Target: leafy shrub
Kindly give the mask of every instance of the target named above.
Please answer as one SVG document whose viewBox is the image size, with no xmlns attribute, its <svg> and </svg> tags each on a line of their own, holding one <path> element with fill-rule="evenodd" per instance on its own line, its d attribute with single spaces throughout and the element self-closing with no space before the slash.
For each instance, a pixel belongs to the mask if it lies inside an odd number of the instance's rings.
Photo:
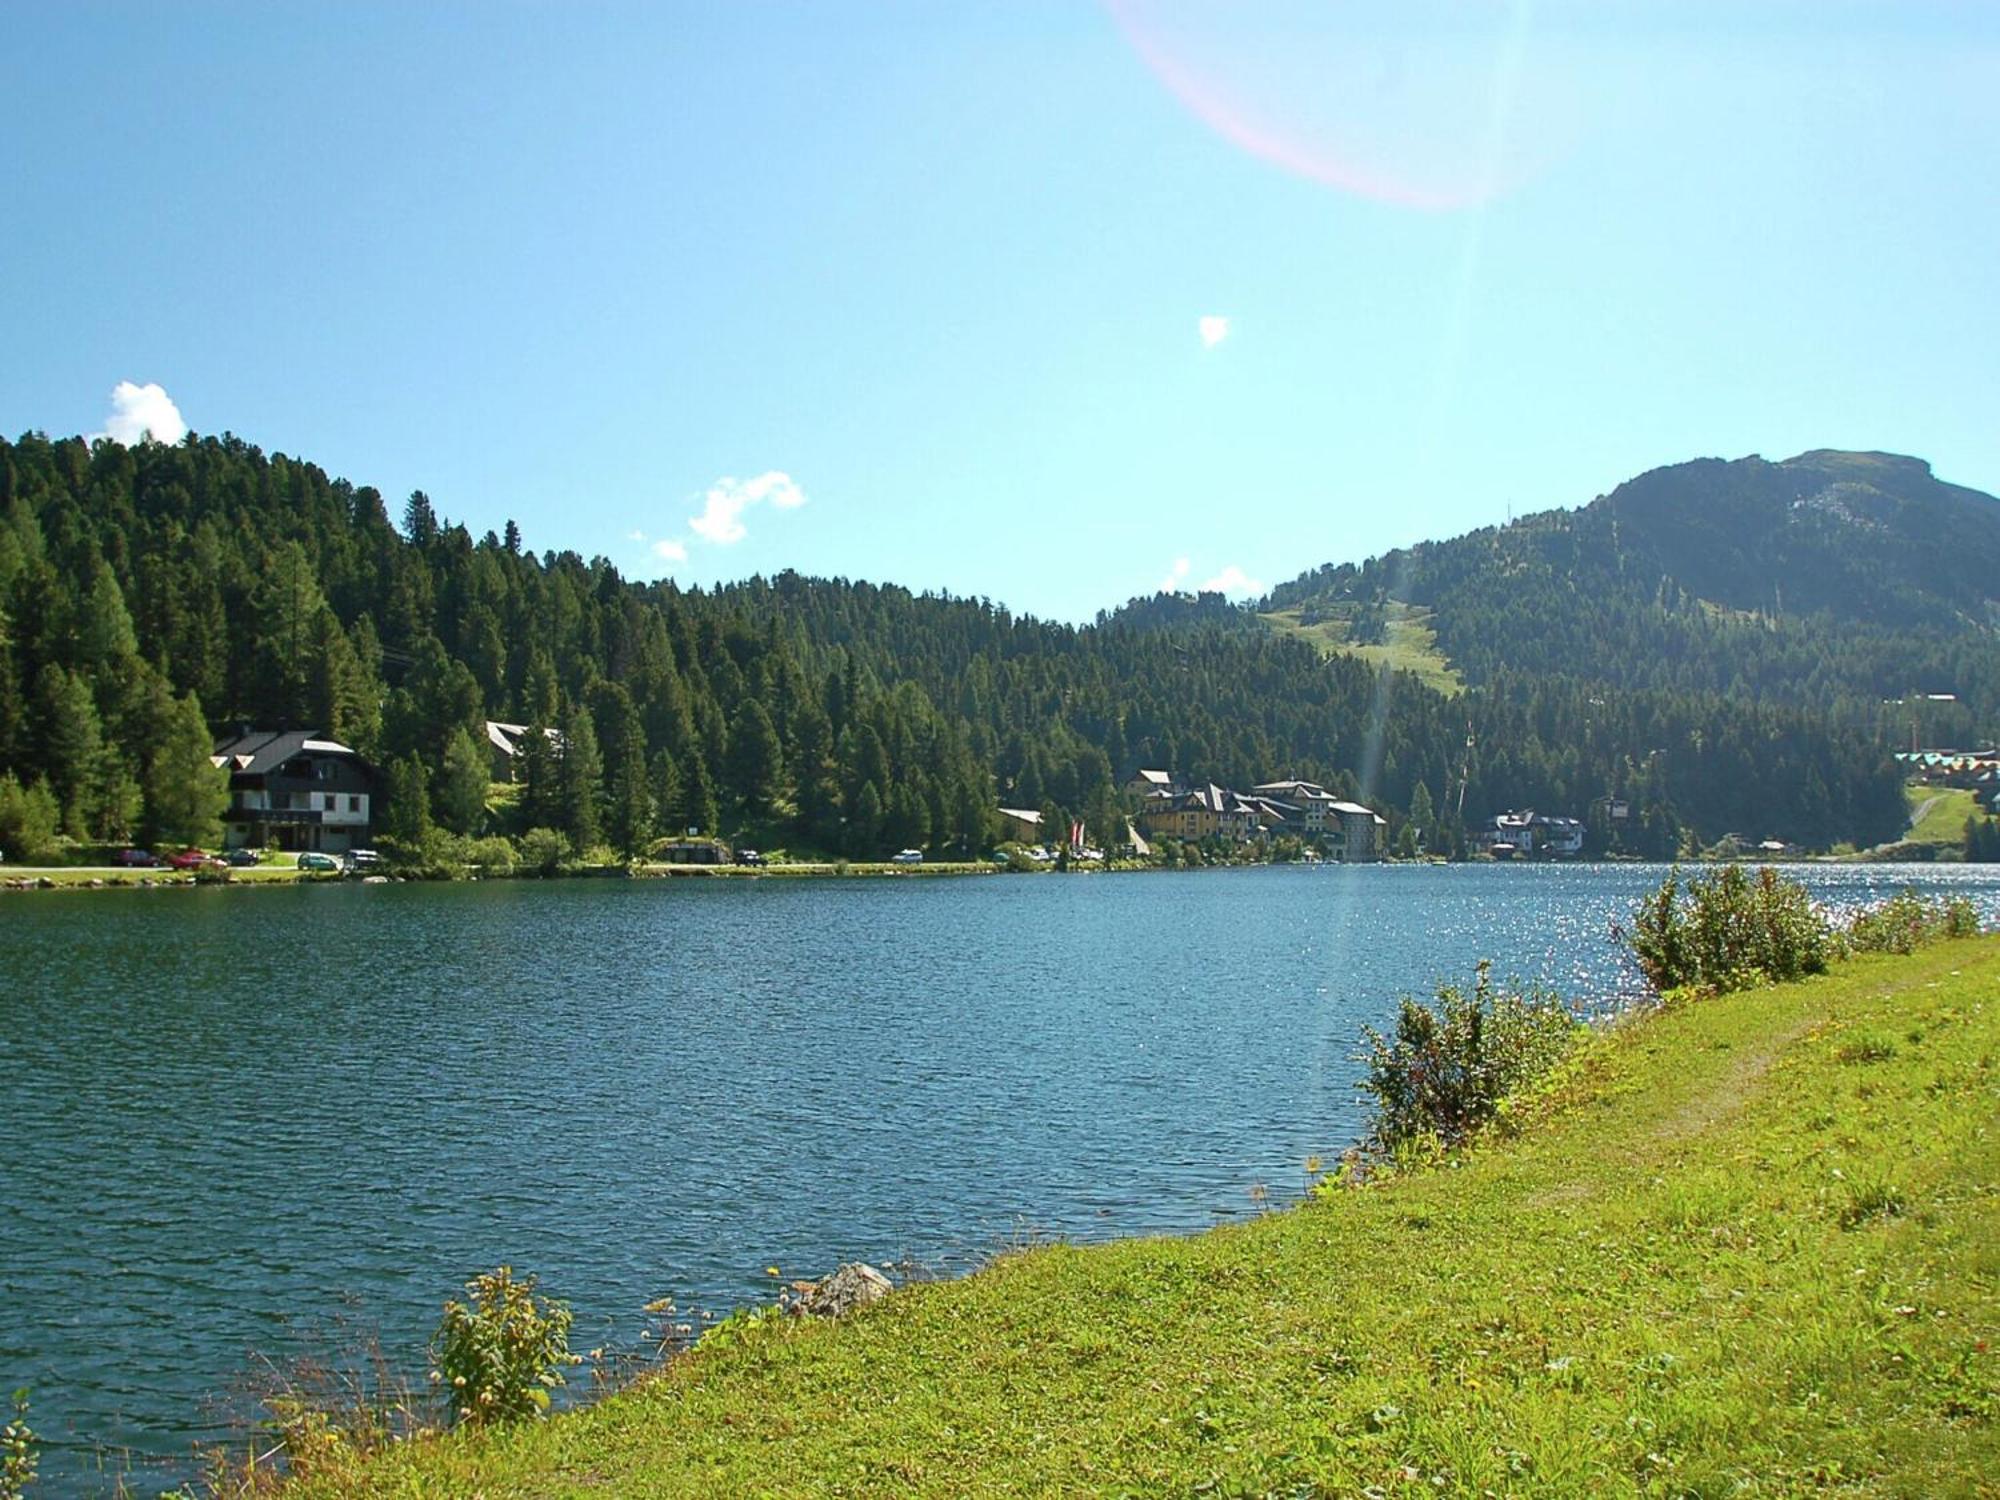
<svg viewBox="0 0 2000 1500">
<path fill-rule="evenodd" d="M 498 873 L 511 872 L 519 862 L 519 855 L 512 843 L 504 837 L 496 835 L 470 840 L 464 852 L 466 863 L 481 871 Z"/>
<path fill-rule="evenodd" d="M 28 1423 L 28 1392 L 22 1389 L 15 1392 L 13 1398 L 14 1417 L 0 1428 L 0 1500 L 20 1500 L 37 1476 L 36 1437 Z"/>
<path fill-rule="evenodd" d="M 60 807 L 46 782 L 39 779 L 24 787 L 11 772 L 0 776 L 0 851 L 8 860 L 18 863 L 41 864 L 52 862 L 59 850 Z"/>
<path fill-rule="evenodd" d="M 1495 994 L 1488 962 L 1481 962 L 1470 994 L 1454 984 L 1438 987 L 1435 1005 L 1404 996 L 1392 1038 L 1367 1027 L 1361 1057 L 1369 1071 L 1359 1087 L 1374 1099 L 1377 1111 L 1370 1135 L 1377 1149 L 1394 1154 L 1426 1135 L 1449 1145 L 1463 1140 L 1498 1114 L 1502 1101 L 1547 1076 L 1571 1049 L 1583 1026 L 1553 995 Z"/>
<path fill-rule="evenodd" d="M 537 1415 L 548 1410 L 551 1389 L 564 1384 L 563 1368 L 580 1362 L 566 1346 L 572 1315 L 566 1303 L 535 1296 L 536 1277 L 516 1281 L 507 1265 L 467 1281 L 469 1301 L 447 1300 L 433 1343 L 434 1380 L 445 1388 L 455 1420 L 463 1425 L 483 1425 Z"/>
<path fill-rule="evenodd" d="M 555 874 L 572 859 L 573 853 L 570 841 L 559 831 L 544 827 L 536 827 L 528 830 L 520 840 L 521 862 L 545 875 Z"/>
<path fill-rule="evenodd" d="M 1833 948 L 1832 934 L 1824 918 L 1813 909 L 1806 888 L 1766 865 L 1753 881 L 1735 865 L 1682 882 L 1678 868 L 1637 908 L 1629 934 L 1622 934 L 1650 985 L 1661 992 L 1690 987 L 1722 992 L 1824 972 Z"/>
<path fill-rule="evenodd" d="M 1855 952 L 1887 952 L 1905 954 L 1941 939 L 1976 935 L 1981 929 L 1976 907 L 1964 896 L 1929 900 L 1911 889 L 1853 917 L 1845 936 L 1848 947 Z"/>
</svg>

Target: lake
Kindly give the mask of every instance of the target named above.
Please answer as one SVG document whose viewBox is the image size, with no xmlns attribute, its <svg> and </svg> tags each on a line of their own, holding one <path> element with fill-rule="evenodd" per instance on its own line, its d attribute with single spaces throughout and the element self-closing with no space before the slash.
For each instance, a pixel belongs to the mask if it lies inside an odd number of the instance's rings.
<svg viewBox="0 0 2000 1500">
<path fill-rule="evenodd" d="M 0 1294 L 0 1391 L 32 1387 L 48 1494 L 95 1493 L 128 1463 L 149 1486 L 184 1473 L 191 1443 L 214 1439 L 253 1358 L 327 1349 L 367 1326 L 417 1375 L 440 1302 L 472 1272 L 508 1261 L 575 1305 L 574 1348 L 633 1343 L 655 1296 L 717 1311 L 771 1294 L 767 1265 L 803 1277 L 855 1258 L 960 1270 L 1019 1238 L 1184 1231 L 1299 1194 L 1307 1155 L 1335 1156 L 1361 1129 L 1353 1054 L 1362 1025 L 1387 1020 L 1397 996 L 1470 971 L 1476 959 L 1600 1009 L 1636 988 L 1607 931 L 1663 873 L 1652 867 L 1578 865 L 1258 869 L 1067 878 L 525 882 L 20 895 L 0 901 Z M 1965 893 L 2000 920 L 2000 866 L 1843 867 L 1795 869 L 1825 902 L 1846 906 L 1915 884 Z"/>
</svg>

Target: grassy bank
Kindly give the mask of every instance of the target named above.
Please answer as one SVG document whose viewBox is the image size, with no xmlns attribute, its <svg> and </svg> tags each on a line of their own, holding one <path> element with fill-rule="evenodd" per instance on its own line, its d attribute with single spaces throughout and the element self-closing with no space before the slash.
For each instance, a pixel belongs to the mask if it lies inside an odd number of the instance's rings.
<svg viewBox="0 0 2000 1500">
<path fill-rule="evenodd" d="M 1981 811 L 1976 795 L 1968 789 L 1910 784 L 1904 788 L 1911 824 L 1910 830 L 1905 836 L 1905 843 L 1924 845 L 1955 856 L 1963 850 L 1966 820 Z"/>
<path fill-rule="evenodd" d="M 1451 1166 L 1198 1236 L 1047 1249 L 1008 1258 L 966 1281 L 908 1288 L 842 1324 L 775 1324 L 695 1353 L 629 1393 L 549 1422 L 411 1445 L 354 1474 L 307 1482 L 304 1495 L 988 1495 L 1036 1493 L 1402 1494 L 1979 1494 L 2000 1470 L 1995 1348 L 2000 1345 L 2000 938 L 1845 964 L 1829 977 L 1686 1005 L 1631 1024 L 1593 1047 L 1541 1121 Z"/>
</svg>

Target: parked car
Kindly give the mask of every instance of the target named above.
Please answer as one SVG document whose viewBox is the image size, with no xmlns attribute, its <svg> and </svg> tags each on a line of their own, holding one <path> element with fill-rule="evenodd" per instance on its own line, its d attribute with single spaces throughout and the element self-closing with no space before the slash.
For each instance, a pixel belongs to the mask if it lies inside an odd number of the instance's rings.
<svg viewBox="0 0 2000 1500">
<path fill-rule="evenodd" d="M 755 849 L 743 849 L 737 851 L 734 856 L 734 861 L 738 866 L 763 867 L 768 863 L 766 856 Z"/>
<path fill-rule="evenodd" d="M 300 853 L 296 866 L 303 871 L 339 872 L 340 862 L 331 855 L 314 851 Z"/>
<path fill-rule="evenodd" d="M 249 867 L 261 863 L 262 854 L 260 850 L 249 848 L 236 848 L 227 851 L 223 857 L 229 866 L 240 867 Z"/>
<path fill-rule="evenodd" d="M 140 868 L 150 868 L 159 865 L 157 857 L 147 850 L 136 848 L 129 848 L 119 851 L 114 858 L 114 863 L 121 867 Z"/>
<path fill-rule="evenodd" d="M 352 849 L 345 854 L 345 866 L 349 871 L 358 872 L 370 870 L 380 865 L 381 857 L 379 853 L 371 849 Z"/>
<path fill-rule="evenodd" d="M 196 848 L 185 848 L 169 857 L 168 864 L 176 870 L 191 870 L 203 868 L 220 862 L 218 857 Z"/>
<path fill-rule="evenodd" d="M 922 865 L 924 856 L 921 851 L 914 849 L 905 849 L 900 851 L 891 858 L 890 863 L 900 865 Z"/>
</svg>

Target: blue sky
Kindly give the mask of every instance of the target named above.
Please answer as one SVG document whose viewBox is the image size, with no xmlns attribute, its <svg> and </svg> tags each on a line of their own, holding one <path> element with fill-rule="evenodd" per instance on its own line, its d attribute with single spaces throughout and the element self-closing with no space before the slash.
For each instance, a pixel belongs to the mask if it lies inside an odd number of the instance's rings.
<svg viewBox="0 0 2000 1500">
<path fill-rule="evenodd" d="M 977 594 L 1072 620 L 1169 582 L 1279 581 L 1307 568 L 1593 496 L 1648 467 L 1692 457 L 1868 446 L 1924 455 L 1945 479 L 2000 490 L 2000 6 L 1795 0 L 1194 4 L 1191 0 L 1002 5 L 17 5 L 0 62 L 0 161 L 8 186 L 0 274 L 7 296 L 0 431 L 97 432 L 149 420 L 238 435 L 400 497 L 416 487 L 477 532 L 517 518 L 530 545 L 608 555 L 630 574 L 699 583 L 788 567 Z"/>
</svg>

